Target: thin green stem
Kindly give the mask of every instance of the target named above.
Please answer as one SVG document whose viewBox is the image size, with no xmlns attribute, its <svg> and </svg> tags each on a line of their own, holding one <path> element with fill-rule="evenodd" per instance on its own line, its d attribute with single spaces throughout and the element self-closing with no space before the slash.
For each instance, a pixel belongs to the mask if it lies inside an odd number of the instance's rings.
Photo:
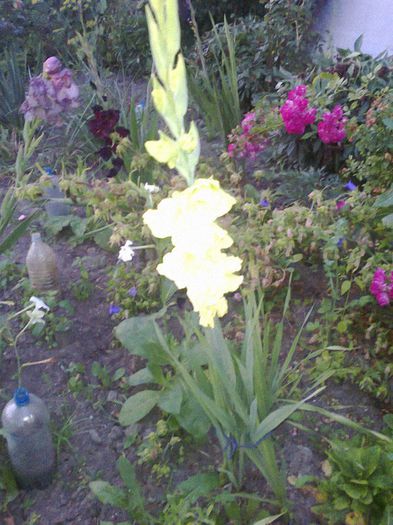
<svg viewBox="0 0 393 525">
<path fill-rule="evenodd" d="M 18 340 L 21 336 L 27 329 L 30 325 L 30 320 L 25 326 L 16 336 L 14 342 L 14 348 L 17 366 L 17 370 L 18 388 L 22 387 L 21 386 L 22 370 L 21 360 L 19 352 L 17 345 Z"/>
</svg>

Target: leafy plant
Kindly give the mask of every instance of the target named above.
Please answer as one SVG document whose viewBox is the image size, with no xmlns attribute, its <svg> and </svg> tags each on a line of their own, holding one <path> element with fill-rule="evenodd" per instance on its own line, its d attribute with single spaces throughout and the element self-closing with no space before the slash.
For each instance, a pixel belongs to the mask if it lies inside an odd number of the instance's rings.
<svg viewBox="0 0 393 525">
<path fill-rule="evenodd" d="M 82 259 L 78 258 L 73 262 L 73 266 L 79 267 L 80 275 L 80 279 L 71 285 L 71 289 L 74 295 L 78 300 L 82 301 L 87 300 L 90 296 L 94 288 L 93 284 L 90 280 L 88 271 L 84 265 Z"/>
<path fill-rule="evenodd" d="M 382 218 L 382 222 L 386 227 L 393 228 L 393 184 L 392 187 L 386 191 L 375 200 L 374 205 L 376 208 L 380 208 L 383 213 L 384 217 Z"/>
<path fill-rule="evenodd" d="M 393 466 L 392 447 L 381 443 L 369 445 L 359 438 L 355 438 L 350 441 L 332 441 L 328 456 L 328 462 L 326 466 L 330 476 L 319 484 L 320 496 L 327 502 L 314 507 L 315 512 L 323 514 L 328 520 L 329 524 L 353 523 L 359 525 L 389 525 L 393 516 L 393 484 L 391 476 Z"/>
<path fill-rule="evenodd" d="M 27 80 L 27 76 L 25 59 L 20 57 L 14 48 L 10 48 L 5 53 L 3 64 L 0 68 L 0 124 L 7 128 L 18 130 L 23 129 L 23 117 L 20 112 L 20 108 L 25 97 L 25 92 Z"/>
<path fill-rule="evenodd" d="M 132 519 L 134 524 L 141 523 L 149 524 L 154 522 L 151 516 L 145 508 L 145 503 L 140 486 L 137 480 L 135 469 L 131 463 L 122 455 L 117 462 L 117 467 L 124 485 L 124 489 L 114 486 L 107 482 L 99 480 L 90 482 L 89 486 L 93 493 L 99 500 L 102 504 L 108 504 L 126 511 Z"/>
<path fill-rule="evenodd" d="M 20 222 L 9 231 L 7 228 L 12 224 L 12 220 L 15 214 L 18 200 L 15 195 L 15 188 L 10 188 L 3 198 L 0 209 L 0 255 L 4 254 L 9 249 L 15 244 L 20 237 L 24 235 L 33 220 L 37 217 L 39 210 L 31 214 Z"/>
<path fill-rule="evenodd" d="M 218 132 L 225 143 L 228 135 L 240 121 L 241 117 L 236 60 L 235 43 L 234 36 L 230 33 L 228 22 L 224 20 L 224 30 L 228 55 L 225 52 L 212 18 L 214 38 L 218 48 L 218 53 L 214 55 L 214 59 L 217 75 L 212 74 L 207 68 L 197 27 L 194 19 L 197 42 L 198 57 L 203 67 L 194 79 L 192 75 L 188 78 L 191 93 L 205 119 L 206 126 L 211 137 Z"/>
</svg>

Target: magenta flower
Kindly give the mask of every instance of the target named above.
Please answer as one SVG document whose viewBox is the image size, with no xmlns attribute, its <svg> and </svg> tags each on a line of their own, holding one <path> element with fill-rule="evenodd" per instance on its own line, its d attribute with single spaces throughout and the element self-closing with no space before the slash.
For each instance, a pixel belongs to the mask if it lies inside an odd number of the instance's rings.
<svg viewBox="0 0 393 525">
<path fill-rule="evenodd" d="M 338 210 L 338 211 L 342 209 L 346 206 L 346 201 L 344 200 L 338 200 L 336 203 L 336 210 Z"/>
<path fill-rule="evenodd" d="M 390 304 L 390 301 L 393 301 L 393 270 L 391 273 L 389 279 L 386 274 L 386 273 L 382 268 L 378 267 L 375 272 L 373 278 L 372 282 L 370 286 L 370 291 L 375 297 L 377 301 L 380 306 L 386 306 Z"/>
<path fill-rule="evenodd" d="M 257 116 L 256 112 L 250 112 L 246 114 L 241 123 L 228 137 L 230 141 L 227 150 L 229 157 L 241 159 L 255 159 L 256 155 L 265 149 L 267 142 L 265 138 L 257 131 L 254 131 L 254 127 L 257 123 Z"/>
<path fill-rule="evenodd" d="M 287 99 L 280 109 L 280 113 L 284 123 L 287 132 L 290 134 L 302 135 L 305 131 L 306 126 L 314 123 L 316 114 L 316 108 L 309 108 L 309 102 L 305 96 L 307 88 L 305 85 L 299 85 L 289 92 Z"/>
<path fill-rule="evenodd" d="M 252 127 L 255 125 L 256 113 L 254 112 L 250 112 L 245 115 L 245 116 L 241 123 L 241 127 L 244 133 L 247 134 L 251 131 Z"/>
<path fill-rule="evenodd" d="M 346 136 L 345 125 L 348 119 L 344 116 L 342 108 L 340 105 L 336 105 L 332 111 L 325 112 L 322 116 L 322 121 L 318 123 L 317 129 L 319 137 L 323 143 L 328 144 L 333 144 L 342 142 Z"/>
</svg>

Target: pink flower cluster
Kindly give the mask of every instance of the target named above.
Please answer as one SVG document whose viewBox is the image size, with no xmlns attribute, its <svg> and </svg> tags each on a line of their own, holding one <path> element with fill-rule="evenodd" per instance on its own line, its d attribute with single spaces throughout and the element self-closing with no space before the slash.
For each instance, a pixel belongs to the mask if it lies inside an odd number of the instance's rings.
<svg viewBox="0 0 393 525">
<path fill-rule="evenodd" d="M 24 114 L 27 122 L 37 118 L 58 126 L 63 125 L 62 114 L 70 109 L 78 107 L 79 89 L 73 80 L 71 71 L 63 66 L 60 60 L 56 57 L 50 57 L 43 63 L 43 72 L 41 75 L 31 78 L 27 95 L 20 109 Z"/>
<path fill-rule="evenodd" d="M 344 116 L 342 108 L 340 105 L 336 105 L 332 111 L 325 112 L 322 116 L 322 121 L 318 123 L 317 129 L 319 137 L 323 143 L 328 144 L 334 144 L 342 142 L 346 138 L 345 123 L 347 122 L 347 118 Z"/>
<path fill-rule="evenodd" d="M 228 137 L 230 141 L 227 150 L 229 156 L 233 158 L 244 159 L 242 158 L 255 159 L 256 155 L 266 147 L 266 140 L 258 133 L 253 130 L 257 123 L 257 117 L 256 112 L 249 112 L 244 117 L 239 127 Z"/>
<path fill-rule="evenodd" d="M 314 123 L 316 115 L 317 109 L 309 107 L 309 102 L 306 96 L 307 87 L 304 85 L 299 85 L 289 92 L 287 99 L 280 110 L 281 115 L 287 132 L 290 134 L 302 135 L 304 132 L 307 125 Z"/>
<path fill-rule="evenodd" d="M 393 270 L 388 278 L 385 271 L 382 268 L 378 267 L 374 274 L 372 282 L 370 286 L 370 291 L 375 297 L 377 301 L 380 306 L 385 306 L 389 305 L 392 300 L 393 303 Z"/>
</svg>

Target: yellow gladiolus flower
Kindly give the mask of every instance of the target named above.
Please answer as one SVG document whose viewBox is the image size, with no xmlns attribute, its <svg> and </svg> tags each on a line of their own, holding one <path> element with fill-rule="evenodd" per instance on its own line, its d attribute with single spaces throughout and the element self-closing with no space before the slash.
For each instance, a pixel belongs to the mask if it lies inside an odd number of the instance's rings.
<svg viewBox="0 0 393 525">
<path fill-rule="evenodd" d="M 229 211 L 236 200 L 220 188 L 219 182 L 212 179 L 198 179 L 192 186 L 181 192 L 175 192 L 171 198 L 163 199 L 155 210 L 148 210 L 144 215 L 144 221 L 149 227 L 154 235 L 159 238 L 170 237 L 174 246 L 173 250 L 164 256 L 162 263 L 156 268 L 159 273 L 174 281 L 178 288 L 185 288 L 195 311 L 200 314 L 200 325 L 213 328 L 215 316 L 223 316 L 227 311 L 227 303 L 224 293 L 235 291 L 241 284 L 244 277 L 234 274 L 241 269 L 241 258 L 226 255 L 222 250 L 231 246 L 233 241 L 227 232 L 215 223 L 216 219 Z"/>
<path fill-rule="evenodd" d="M 191 220 L 197 223 L 195 226 L 205 223 L 213 222 L 217 218 L 226 214 L 232 207 L 236 201 L 235 199 L 220 188 L 219 182 L 213 179 L 197 179 L 194 184 L 182 192 L 174 192 L 171 198 L 163 199 L 159 204 L 156 210 L 148 210 L 144 215 L 144 221 L 149 227 L 155 237 L 162 238 L 172 236 L 175 231 L 190 225 Z"/>
</svg>

